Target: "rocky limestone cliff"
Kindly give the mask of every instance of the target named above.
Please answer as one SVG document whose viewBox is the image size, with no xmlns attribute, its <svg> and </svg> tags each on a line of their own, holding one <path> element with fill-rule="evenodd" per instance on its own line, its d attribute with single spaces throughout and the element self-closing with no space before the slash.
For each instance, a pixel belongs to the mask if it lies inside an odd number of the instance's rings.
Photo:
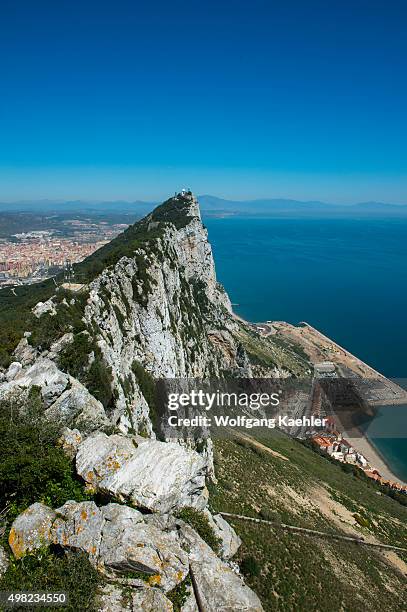
<svg viewBox="0 0 407 612">
<path fill-rule="evenodd" d="M 155 378 L 229 376 L 252 376 L 252 367 L 239 335 L 243 326 L 232 316 L 229 298 L 217 281 L 211 247 L 201 219 L 197 201 L 192 194 L 184 194 L 170 199 L 111 243 L 107 252 L 102 249 L 84 262 L 88 269 L 102 269 L 86 283 L 62 283 L 47 301 L 38 303 L 32 310 L 33 318 L 14 354 L 14 362 L 2 376 L 4 381 L 0 388 L 0 397 L 6 398 L 34 385 L 40 386 L 49 411 L 69 425 L 99 429 L 102 421 L 119 427 L 120 431 L 154 435 L 150 416 L 151 408 L 143 386 L 149 376 Z M 51 376 L 66 381 L 50 394 L 49 381 Z M 87 405 L 95 416 L 95 423 L 90 422 Z M 73 281 L 82 280 L 80 266 Z M 86 387 L 92 396 L 86 396 Z"/>
<path fill-rule="evenodd" d="M 46 299 L 33 305 L 27 313 L 25 332 L 13 354 L 13 361 L 7 370 L 0 371 L 0 400 L 23 406 L 35 393 L 41 402 L 45 418 L 56 422 L 63 431 L 59 442 L 91 495 L 96 494 L 125 505 L 110 504 L 99 509 L 94 502 L 69 501 L 56 511 L 36 502 L 15 520 L 9 535 L 9 544 L 17 559 L 50 541 L 67 549 L 82 550 L 111 583 L 104 588 L 101 609 L 173 609 L 164 593 L 183 581 L 188 572 L 196 580 L 194 589 L 208 610 L 262 610 L 259 600 L 225 561 L 239 548 L 240 539 L 221 516 L 213 517 L 207 508 L 208 496 L 206 480 L 213 472 L 210 440 L 197 451 L 192 441 L 187 446 L 155 439 L 155 417 L 154 382 L 157 378 L 286 376 L 302 374 L 308 365 L 293 349 L 261 337 L 253 328 L 233 315 L 227 294 L 217 281 L 212 252 L 200 215 L 198 202 L 190 192 L 170 199 L 76 267 L 69 283 L 59 277 L 45 287 Z M 200 538 L 196 532 L 175 517 L 182 508 L 202 512 L 221 545 L 218 557 Z M 158 583 L 130 582 L 120 577 L 124 569 L 145 572 Z M 122 585 L 136 588 L 130 608 L 119 604 Z M 197 609 L 193 593 L 184 611 Z"/>
</svg>

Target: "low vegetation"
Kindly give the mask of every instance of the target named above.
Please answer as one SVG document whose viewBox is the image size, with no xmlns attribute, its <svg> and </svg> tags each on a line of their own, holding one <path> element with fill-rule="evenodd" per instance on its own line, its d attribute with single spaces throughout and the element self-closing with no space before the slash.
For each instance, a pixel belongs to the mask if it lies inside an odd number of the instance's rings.
<svg viewBox="0 0 407 612">
<path fill-rule="evenodd" d="M 149 416 L 154 429 L 159 434 L 159 427 L 156 397 L 156 383 L 153 377 L 136 359 L 132 364 L 132 369 L 141 391 L 149 407 Z"/>
<path fill-rule="evenodd" d="M 38 389 L 33 387 L 26 402 L 19 406 L 6 402 L 0 403 L 0 480 L 1 484 L 0 499 L 0 509 L 8 508 L 7 517 L 8 525 L 21 512 L 32 503 L 41 502 L 54 508 L 60 506 L 70 499 L 79 501 L 89 499 L 85 493 L 83 483 L 77 478 L 73 464 L 56 444 L 59 434 L 59 426 L 44 419 L 42 403 Z"/>
<path fill-rule="evenodd" d="M 65 592 L 68 596 L 68 603 L 60 608 L 68 612 L 76 612 L 84 610 L 96 611 L 95 596 L 101 580 L 97 571 L 90 563 L 85 553 L 66 553 L 57 548 L 39 551 L 35 554 L 28 555 L 19 560 L 11 560 L 8 570 L 0 580 L 0 591 Z M 25 606 L 12 609 L 25 610 L 30 609 L 41 610 L 60 609 L 38 606 L 31 608 Z"/>
<path fill-rule="evenodd" d="M 333 533 L 352 534 L 406 548 L 407 536 L 406 508 L 350 473 L 346 473 L 337 465 L 330 463 L 297 441 L 275 431 L 258 433 L 252 443 L 243 443 L 232 440 L 215 440 L 215 469 L 218 482 L 210 486 L 210 503 L 212 511 L 233 513 Z M 286 531 L 280 527 L 234 519 L 228 519 L 244 542 L 235 557 L 247 582 L 261 598 L 265 611 L 306 610 L 351 610 L 355 612 L 374 612 L 378 609 L 402 610 L 405 581 L 402 567 L 407 557 L 399 554 L 399 560 L 391 564 L 383 554 L 375 549 L 334 540 L 308 537 Z"/>
<path fill-rule="evenodd" d="M 191 584 L 191 580 L 188 574 L 185 580 L 180 583 L 173 589 L 166 594 L 167 597 L 171 602 L 173 606 L 173 612 L 181 612 L 182 608 L 186 601 L 190 592 Z"/>
</svg>

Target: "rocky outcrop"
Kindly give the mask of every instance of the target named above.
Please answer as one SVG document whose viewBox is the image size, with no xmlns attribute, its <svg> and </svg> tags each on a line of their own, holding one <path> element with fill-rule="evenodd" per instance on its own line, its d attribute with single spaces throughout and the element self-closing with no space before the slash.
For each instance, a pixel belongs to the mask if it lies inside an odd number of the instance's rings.
<svg viewBox="0 0 407 612">
<path fill-rule="evenodd" d="M 234 572 L 226 563 L 219 559 L 212 550 L 189 525 L 182 524 L 179 533 L 181 545 L 189 551 L 190 571 L 193 575 L 196 586 L 196 596 L 200 601 L 201 607 L 205 610 L 231 612 L 237 611 L 258 612 L 263 610 L 261 602 L 252 590 L 245 585 L 241 577 Z"/>
<path fill-rule="evenodd" d="M 234 530 L 220 514 L 212 516 L 210 512 L 205 508 L 205 515 L 207 516 L 209 523 L 213 530 L 215 535 L 220 540 L 220 555 L 223 559 L 227 560 L 235 555 L 241 544 L 241 540 Z"/>
<path fill-rule="evenodd" d="M 141 438 L 131 438 L 120 435 L 108 435 L 101 433 L 87 437 L 79 446 L 76 458 L 76 468 L 78 473 L 93 489 L 112 495 L 117 499 L 130 502 L 138 507 L 161 513 L 170 512 L 185 506 L 203 508 L 207 501 L 207 492 L 205 486 L 205 480 L 207 465 L 205 459 L 196 452 L 185 448 L 176 443 L 168 443 Z"/>
<path fill-rule="evenodd" d="M 45 406 L 48 407 L 62 394 L 69 384 L 69 376 L 65 373 L 59 370 L 53 362 L 45 358 L 38 358 L 35 363 L 26 369 L 21 368 L 8 385 L 3 385 L 0 390 L 2 397 L 7 398 L 13 395 L 20 395 L 22 390 L 27 390 L 35 386 L 41 390 L 41 395 Z"/>
<path fill-rule="evenodd" d="M 169 592 L 191 575 L 193 588 L 189 587 L 189 593 L 183 612 L 191 612 L 197 609 L 231 612 L 237 611 L 260 612 L 262 608 L 259 600 L 252 590 L 245 585 L 241 577 L 216 555 L 213 551 L 189 525 L 171 515 L 144 515 L 136 509 L 114 503 L 98 508 L 94 502 L 79 502 L 69 501 L 55 511 L 41 504 L 33 504 L 14 521 L 9 538 L 10 547 L 17 558 L 52 543 L 66 550 L 86 552 L 91 562 L 114 587 L 106 587 L 101 594 L 100 610 L 142 610 L 151 611 L 172 609 L 172 604 L 162 595 Z M 127 587 L 126 594 L 122 589 L 123 585 Z"/>
<path fill-rule="evenodd" d="M 45 410 L 45 416 L 54 421 L 68 425 L 76 425 L 85 430 L 93 430 L 107 426 L 110 422 L 101 403 L 77 380 L 59 369 L 54 362 L 46 358 L 38 358 L 32 365 L 22 369 L 21 364 L 15 363 L 11 364 L 7 373 L 9 380 L 0 386 L 0 399 L 19 403 L 23 398 L 28 396 L 29 391 L 34 388 L 39 389 Z"/>
<path fill-rule="evenodd" d="M 188 556 L 174 536 L 145 521 L 143 514 L 133 508 L 113 503 L 99 508 L 92 502 L 78 502 L 70 501 L 55 511 L 41 504 L 36 503 L 31 506 L 13 522 L 9 537 L 9 543 L 15 557 L 20 558 L 28 553 L 53 543 L 65 549 L 86 552 L 93 565 L 107 576 L 128 579 L 133 586 L 154 586 L 166 592 L 170 590 L 183 581 L 188 573 Z"/>
<path fill-rule="evenodd" d="M 173 610 L 167 595 L 190 574 L 195 578 L 182 612 L 194 612 L 202 607 L 209 611 L 261 611 L 259 600 L 225 561 L 235 554 L 241 540 L 221 516 L 206 515 L 221 544 L 221 560 L 190 527 L 173 516 L 183 507 L 206 508 L 208 497 L 205 478 L 214 471 L 211 439 L 197 453 L 192 439 L 185 443 L 156 441 L 153 425 L 156 407 L 152 389 L 156 378 L 204 378 L 220 376 L 251 376 L 253 369 L 240 335 L 241 325 L 231 314 L 229 298 L 217 282 L 211 248 L 200 217 L 198 203 L 191 194 L 176 196 L 128 230 L 104 251 L 104 268 L 96 261 L 98 272 L 73 300 L 64 294 L 70 287 L 59 287 L 60 293 L 33 308 L 38 327 L 31 347 L 29 330 L 16 348 L 12 365 L 1 373 L 0 399 L 20 401 L 36 388 L 46 417 L 64 427 L 59 442 L 67 455 L 75 460 L 76 469 L 90 490 L 108 496 L 116 502 L 99 507 L 93 502 L 68 501 L 56 511 L 36 502 L 14 521 L 9 536 L 10 547 L 17 558 L 53 543 L 70 551 L 85 551 L 93 565 L 113 584 L 104 588 L 100 598 L 100 610 Z M 253 329 L 245 334 L 253 352 Z M 48 334 L 47 321 L 54 321 Z M 76 362 L 76 350 L 83 351 Z M 67 372 L 79 372 L 76 379 Z M 120 432 L 108 435 L 100 430 Z"/>
<path fill-rule="evenodd" d="M 110 422 L 100 401 L 90 394 L 86 387 L 80 383 L 75 378 L 70 377 L 70 385 L 55 401 L 45 412 L 45 416 L 49 419 L 69 425 L 74 425 L 85 431 L 99 429 L 109 425 Z"/>
<path fill-rule="evenodd" d="M 38 302 L 34 308 L 33 307 L 32 311 L 36 318 L 40 318 L 43 314 L 48 313 L 52 316 L 55 316 L 56 312 L 56 308 L 52 298 L 50 298 L 50 299 L 44 302 Z"/>
<path fill-rule="evenodd" d="M 5 377 L 8 382 L 12 381 L 21 371 L 22 367 L 21 363 L 17 362 L 12 362 L 9 367 L 6 373 Z"/>
<path fill-rule="evenodd" d="M 141 402 L 137 377 L 132 370 L 132 361 L 137 361 L 156 378 L 216 376 L 226 369 L 248 374 L 250 370 L 247 362 L 244 369 L 238 361 L 239 343 L 233 335 L 237 325 L 230 313 L 230 300 L 217 283 L 212 253 L 205 229 L 202 224 L 197 202 L 191 197 L 183 213 L 186 221 L 182 227 L 155 221 L 155 212 L 145 219 L 145 224 L 152 232 L 158 225 L 163 227 L 161 234 L 155 239 L 154 246 L 140 246 L 131 257 L 122 257 L 113 268 L 104 270 L 89 286 L 89 297 L 85 310 L 86 322 L 98 327 L 98 344 L 112 372 L 117 395 L 115 411 L 112 417 L 117 424 L 124 415 L 130 413 L 135 424 L 148 414 L 148 407 Z"/>
<path fill-rule="evenodd" d="M 38 357 L 38 351 L 31 346 L 28 341 L 26 336 L 21 339 L 14 352 L 14 357 L 23 367 L 27 367 L 33 364 Z"/>
<path fill-rule="evenodd" d="M 51 534 L 51 530 L 56 514 L 53 510 L 41 503 L 34 503 L 15 519 L 11 528 L 9 535 L 9 544 L 14 556 L 18 559 L 24 556 L 28 553 L 39 549 L 50 544 L 52 540 Z"/>
</svg>

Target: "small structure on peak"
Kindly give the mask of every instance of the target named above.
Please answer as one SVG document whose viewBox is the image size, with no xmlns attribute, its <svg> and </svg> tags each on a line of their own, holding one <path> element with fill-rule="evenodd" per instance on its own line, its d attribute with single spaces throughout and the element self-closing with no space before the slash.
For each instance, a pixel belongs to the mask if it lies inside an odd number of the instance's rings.
<svg viewBox="0 0 407 612">
<path fill-rule="evenodd" d="M 194 197 L 192 192 L 189 187 L 188 189 L 183 188 L 180 193 L 181 197 L 183 197 L 189 199 L 194 199 Z"/>
</svg>

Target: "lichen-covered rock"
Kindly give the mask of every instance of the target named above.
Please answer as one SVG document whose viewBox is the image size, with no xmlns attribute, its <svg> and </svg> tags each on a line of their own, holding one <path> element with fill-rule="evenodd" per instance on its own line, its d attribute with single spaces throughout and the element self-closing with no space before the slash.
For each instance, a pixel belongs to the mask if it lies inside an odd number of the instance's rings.
<svg viewBox="0 0 407 612">
<path fill-rule="evenodd" d="M 61 432 L 60 438 L 58 440 L 58 445 L 63 449 L 65 453 L 70 459 L 74 458 L 77 452 L 79 446 L 82 441 L 82 435 L 78 429 L 70 429 L 66 426 Z"/>
<path fill-rule="evenodd" d="M 0 578 L 4 575 L 8 568 L 9 564 L 9 560 L 5 550 L 1 545 L 0 547 Z"/>
<path fill-rule="evenodd" d="M 86 552 L 89 556 L 90 560 L 96 564 L 98 558 L 100 537 L 103 523 L 103 517 L 99 509 L 94 502 L 82 502 L 68 501 L 61 507 L 56 510 L 56 517 L 52 526 L 52 539 L 54 544 L 58 544 L 63 547 Z"/>
<path fill-rule="evenodd" d="M 33 504 L 14 521 L 9 537 L 10 546 L 16 558 L 21 558 L 27 553 L 53 543 L 65 549 L 85 552 L 94 566 L 112 579 L 128 581 L 134 586 L 155 587 L 167 592 L 185 579 L 189 571 L 188 555 L 181 547 L 175 532 L 165 531 L 145 520 L 143 514 L 137 510 L 123 505 L 112 503 L 99 509 L 93 501 L 83 502 L 69 501 L 55 511 L 39 503 Z"/>
<path fill-rule="evenodd" d="M 98 599 L 99 603 L 97 608 L 98 612 L 173 612 L 173 606 L 170 600 L 165 596 L 163 592 L 155 588 L 148 588 L 130 589 L 111 584 L 106 584 L 101 591 Z"/>
<path fill-rule="evenodd" d="M 195 580 L 198 596 L 205 610 L 228 612 L 259 612 L 263 610 L 261 603 L 258 597 L 228 565 L 216 556 L 212 550 L 189 525 L 181 522 L 179 534 L 181 544 L 188 552 L 190 567 L 190 572 Z"/>
<path fill-rule="evenodd" d="M 100 590 L 97 599 L 97 612 L 133 612 L 132 597 L 128 590 L 114 584 L 105 584 Z"/>
<path fill-rule="evenodd" d="M 52 524 L 57 514 L 50 508 L 41 503 L 34 503 L 15 519 L 12 525 L 9 535 L 9 545 L 15 557 L 20 558 L 30 552 L 41 548 L 50 544 L 52 538 L 51 533 Z"/>
<path fill-rule="evenodd" d="M 109 436 L 99 433 L 86 439 L 80 444 L 76 458 L 77 473 L 88 483 L 99 490 L 113 495 L 122 500 L 129 500 L 135 505 L 156 512 L 166 513 L 185 506 L 204 508 L 207 502 L 207 491 L 205 486 L 206 460 L 195 451 L 186 449 L 176 443 L 168 443 L 145 439 L 136 447 L 130 438 L 118 435 Z"/>
<path fill-rule="evenodd" d="M 121 435 L 115 434 L 109 436 L 103 433 L 98 432 L 88 437 L 79 445 L 76 457 L 76 469 L 78 474 L 90 485 L 95 489 L 99 488 L 101 482 L 127 464 L 134 454 L 136 446 L 132 439 Z"/>
<path fill-rule="evenodd" d="M 134 509 L 117 504 L 110 504 L 102 508 L 101 512 L 104 520 L 99 549 L 98 560 L 106 569 L 131 577 L 131 572 L 145 574 L 145 579 L 148 584 L 169 591 L 185 578 L 188 572 L 188 557 L 172 534 L 167 533 L 150 524 L 146 524 L 141 513 Z"/>
</svg>

